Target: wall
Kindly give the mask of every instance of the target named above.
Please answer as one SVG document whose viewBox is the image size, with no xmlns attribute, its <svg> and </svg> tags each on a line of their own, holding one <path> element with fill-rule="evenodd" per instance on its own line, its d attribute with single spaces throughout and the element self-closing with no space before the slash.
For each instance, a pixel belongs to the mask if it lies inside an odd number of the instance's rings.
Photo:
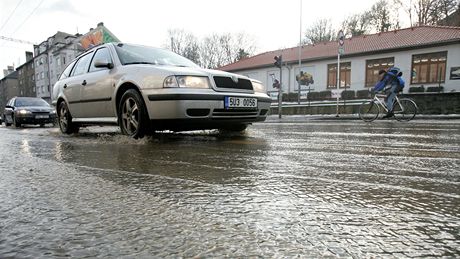
<svg viewBox="0 0 460 259">
<path fill-rule="evenodd" d="M 401 96 L 410 98 L 416 102 L 418 108 L 417 113 L 420 114 L 460 114 L 460 92 L 452 92 L 448 93 L 434 93 L 412 94 L 405 94 Z M 284 105 L 282 110 L 284 115 L 298 115 L 317 114 L 321 115 L 330 114 L 336 114 L 336 102 L 312 102 L 310 106 L 306 104 L 291 106 Z M 362 101 L 356 100 L 358 101 L 349 101 L 344 105 L 343 101 L 339 102 L 339 114 L 358 114 L 358 108 Z M 270 110 L 270 114 L 278 114 L 278 107 L 274 104 Z"/>
<path fill-rule="evenodd" d="M 348 58 L 341 58 L 341 62 L 351 62 L 351 87 L 346 89 L 357 90 L 367 89 L 365 86 L 365 72 L 366 60 L 383 58 L 394 57 L 395 65 L 401 68 L 406 85 L 404 92 L 408 92 L 411 80 L 410 79 L 411 73 L 412 55 L 444 51 L 448 52 L 447 57 L 446 82 L 441 84 L 444 88 L 444 92 L 460 91 L 460 80 L 450 80 L 449 76 L 451 67 L 460 67 L 460 42 L 459 44 L 436 47 L 409 50 L 380 54 Z M 337 59 L 324 60 L 306 63 L 302 63 L 302 67 L 308 67 L 314 70 L 314 84 L 310 86 L 315 91 L 319 91 L 326 90 L 327 78 L 327 64 L 337 64 Z M 268 92 L 278 91 L 272 87 L 272 82 L 269 73 L 274 73 L 275 77 L 279 79 L 279 69 L 274 66 L 266 68 L 240 71 L 235 72 L 261 81 L 267 88 Z M 295 65 L 283 66 L 283 92 L 297 92 L 298 86 L 294 76 L 298 73 L 298 64 Z M 437 84 L 425 84 L 425 89 L 430 86 L 437 86 Z M 420 85 L 411 85 L 415 87 Z"/>
</svg>

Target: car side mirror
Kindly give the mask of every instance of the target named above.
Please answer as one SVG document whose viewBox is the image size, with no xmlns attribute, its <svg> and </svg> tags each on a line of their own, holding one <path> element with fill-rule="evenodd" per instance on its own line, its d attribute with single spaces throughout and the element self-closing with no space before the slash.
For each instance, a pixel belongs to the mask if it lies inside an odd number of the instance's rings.
<svg viewBox="0 0 460 259">
<path fill-rule="evenodd" d="M 113 63 L 106 61 L 101 60 L 97 60 L 94 62 L 94 66 L 97 68 L 105 68 L 112 69 L 114 67 Z"/>
<path fill-rule="evenodd" d="M 14 110 L 14 107 L 10 106 L 11 105 L 6 105 L 5 108 L 8 108 Z"/>
</svg>

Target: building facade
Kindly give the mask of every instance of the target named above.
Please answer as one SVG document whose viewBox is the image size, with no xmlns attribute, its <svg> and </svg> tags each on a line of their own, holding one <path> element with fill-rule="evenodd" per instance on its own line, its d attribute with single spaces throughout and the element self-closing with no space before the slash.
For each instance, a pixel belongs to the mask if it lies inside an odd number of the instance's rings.
<svg viewBox="0 0 460 259">
<path fill-rule="evenodd" d="M 14 72 L 7 74 L 4 78 L 0 80 L 0 114 L 3 114 L 3 111 L 8 100 L 12 98 L 13 97 L 18 96 L 19 92 L 18 79 L 18 73 L 19 72 L 15 71 Z"/>
<path fill-rule="evenodd" d="M 404 92 L 409 92 L 411 87 L 416 87 L 427 91 L 431 89 L 447 92 L 460 91 L 460 27 L 422 26 L 370 35 L 365 35 L 346 39 L 343 46 L 344 51 L 340 58 L 340 75 L 339 90 L 337 90 L 337 82 L 338 46 L 337 42 L 328 42 L 303 46 L 301 50 L 301 66 L 299 67 L 299 52 L 298 48 L 283 49 L 260 54 L 220 68 L 222 70 L 241 74 L 259 80 L 266 85 L 271 96 L 276 98 L 278 90 L 273 87 L 274 80 L 280 78 L 280 69 L 274 66 L 274 56 L 283 56 L 282 77 L 282 89 L 284 93 L 298 92 L 300 86 L 302 96 L 305 97 L 308 91 L 322 91 L 329 90 L 340 93 L 343 89 L 357 91 L 371 89 L 377 83 L 379 70 L 395 66 L 401 68 L 406 85 Z M 296 79 L 301 72 L 306 77 L 299 83 Z"/>
<path fill-rule="evenodd" d="M 54 85 L 58 80 L 61 73 L 72 60 L 87 49 L 96 45 L 108 42 L 120 41 L 100 22 L 96 28 L 91 28 L 88 33 L 83 35 L 79 34 L 74 35 L 62 32 L 58 32 L 40 44 L 34 46 L 34 50 L 35 56 L 34 60 L 35 72 L 36 96 L 40 97 L 49 102 L 51 102 L 51 92 Z"/>
<path fill-rule="evenodd" d="M 18 88 L 19 86 L 18 96 L 35 97 L 36 97 L 35 78 L 35 72 L 33 58 L 33 53 L 31 52 L 26 52 L 26 62 L 20 66 L 15 69 L 18 73 Z"/>
</svg>

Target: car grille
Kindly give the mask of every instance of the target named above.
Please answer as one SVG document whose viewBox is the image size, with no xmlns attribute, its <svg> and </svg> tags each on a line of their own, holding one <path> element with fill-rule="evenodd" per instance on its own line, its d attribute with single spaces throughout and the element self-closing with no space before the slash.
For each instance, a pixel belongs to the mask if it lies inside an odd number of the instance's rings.
<svg viewBox="0 0 460 259">
<path fill-rule="evenodd" d="M 214 81 L 217 87 L 220 88 L 238 89 L 245 90 L 253 90 L 252 84 L 250 80 L 240 78 L 239 77 L 237 82 L 235 83 L 231 77 L 218 76 L 214 76 Z"/>
<path fill-rule="evenodd" d="M 258 110 L 248 109 L 235 109 L 231 110 L 223 109 L 214 109 L 212 114 L 212 118 L 215 119 L 221 119 L 242 118 L 249 118 L 247 119 L 257 118 L 258 114 Z"/>
</svg>

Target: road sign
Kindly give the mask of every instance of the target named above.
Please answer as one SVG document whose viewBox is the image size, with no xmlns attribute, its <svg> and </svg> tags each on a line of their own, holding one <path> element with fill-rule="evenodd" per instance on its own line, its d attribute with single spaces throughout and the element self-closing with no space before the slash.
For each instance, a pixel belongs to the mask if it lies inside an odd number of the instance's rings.
<svg viewBox="0 0 460 259">
<path fill-rule="evenodd" d="M 338 53 L 341 55 L 345 54 L 344 53 L 344 47 L 342 46 L 340 46 L 338 50 Z"/>
<path fill-rule="evenodd" d="M 344 34 L 342 30 L 340 30 L 338 34 L 338 40 L 339 46 L 343 46 L 344 42 Z"/>
</svg>

